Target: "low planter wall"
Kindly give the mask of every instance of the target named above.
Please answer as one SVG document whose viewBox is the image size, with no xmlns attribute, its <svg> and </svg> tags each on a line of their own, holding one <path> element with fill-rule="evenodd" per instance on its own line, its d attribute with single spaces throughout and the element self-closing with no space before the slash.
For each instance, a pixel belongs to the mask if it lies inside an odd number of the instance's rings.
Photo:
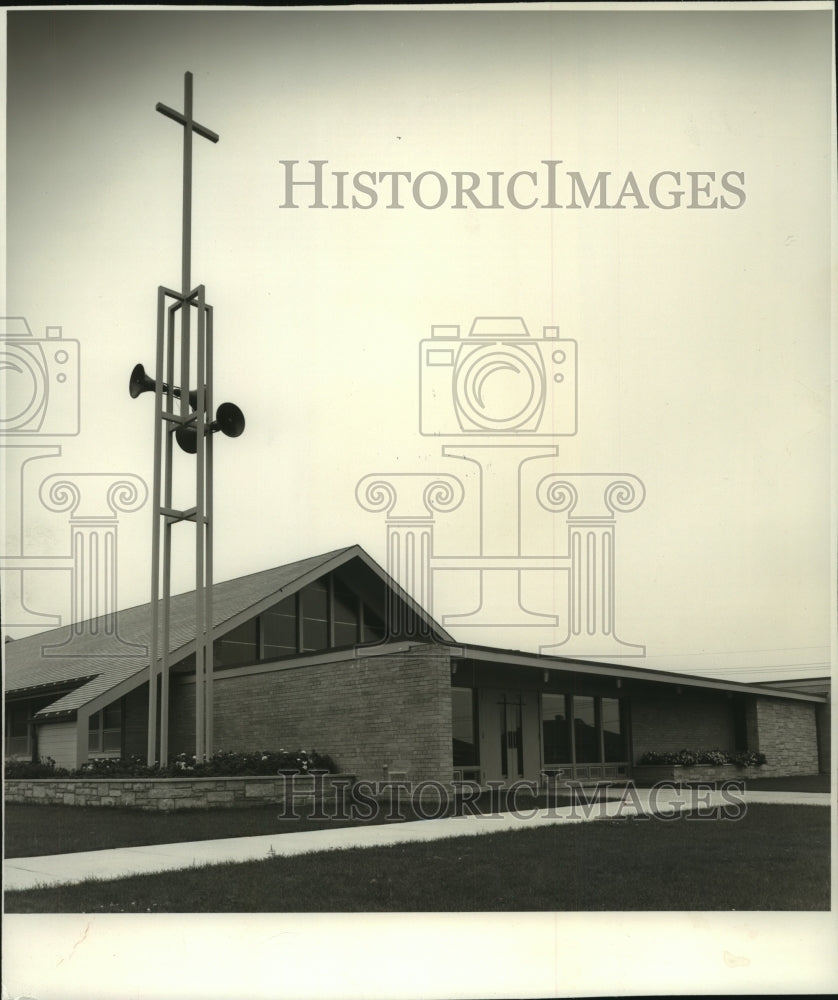
<svg viewBox="0 0 838 1000">
<path fill-rule="evenodd" d="M 755 779 L 761 776 L 768 777 L 765 766 L 745 767 L 737 764 L 683 765 L 658 764 L 660 765 L 635 765 L 632 769 L 632 776 L 637 785 L 653 784 L 660 781 L 689 782 L 722 782 L 732 780 Z"/>
<path fill-rule="evenodd" d="M 4 781 L 5 801 L 47 805 L 56 804 L 74 806 L 123 806 L 149 810 L 161 810 L 246 807 L 285 802 L 292 794 L 296 802 L 323 800 L 333 801 L 340 788 L 355 784 L 353 775 L 322 775 L 213 777 L 209 778 L 123 778 L 16 779 Z"/>
</svg>

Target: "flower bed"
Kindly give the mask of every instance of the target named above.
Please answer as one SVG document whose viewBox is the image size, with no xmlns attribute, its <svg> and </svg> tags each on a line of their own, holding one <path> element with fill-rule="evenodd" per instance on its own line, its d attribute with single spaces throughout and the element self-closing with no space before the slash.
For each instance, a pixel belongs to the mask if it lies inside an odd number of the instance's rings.
<svg viewBox="0 0 838 1000">
<path fill-rule="evenodd" d="M 683 749 L 678 751 L 648 752 L 642 756 L 638 762 L 639 765 L 682 765 L 682 766 L 735 764 L 744 767 L 761 766 L 766 764 L 766 758 L 764 754 L 754 751 L 743 751 L 731 752 L 716 750 L 693 750 Z"/>
<path fill-rule="evenodd" d="M 637 784 L 653 784 L 659 781 L 690 782 L 720 782 L 743 779 L 747 776 L 756 776 L 753 769 L 763 767 L 766 763 L 765 755 L 754 751 L 731 752 L 715 750 L 690 750 L 684 749 L 679 751 L 649 752 L 642 756 L 632 772 Z"/>
<path fill-rule="evenodd" d="M 5 780 L 57 778 L 147 778 L 168 779 L 190 777 L 268 776 L 321 773 L 336 773 L 338 769 L 331 757 L 313 750 L 289 750 L 245 752 L 220 750 L 200 763 L 194 755 L 183 753 L 173 756 L 167 766 L 148 765 L 144 758 L 134 755 L 118 758 L 94 758 L 75 770 L 59 769 L 52 758 L 43 758 L 38 762 L 9 760 L 4 763 Z"/>
</svg>

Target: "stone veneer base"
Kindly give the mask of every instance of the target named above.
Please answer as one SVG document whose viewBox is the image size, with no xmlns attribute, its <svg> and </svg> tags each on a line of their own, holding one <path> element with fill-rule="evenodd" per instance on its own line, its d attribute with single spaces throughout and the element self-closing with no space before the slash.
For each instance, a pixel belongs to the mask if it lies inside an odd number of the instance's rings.
<svg viewBox="0 0 838 1000">
<path fill-rule="evenodd" d="M 763 778 L 788 776 L 781 769 L 772 769 L 767 765 L 746 767 L 735 764 L 723 765 L 633 765 L 631 773 L 633 779 L 638 785 L 660 781 L 691 782 L 699 781 L 756 780 Z"/>
<path fill-rule="evenodd" d="M 319 776 L 247 776 L 196 778 L 124 778 L 14 779 L 4 781 L 5 801 L 17 803 L 102 807 L 121 806 L 153 811 L 167 811 L 181 809 L 236 808 L 283 803 L 291 793 L 296 801 L 302 802 L 334 796 L 334 785 L 351 787 L 355 780 L 352 775 L 328 775 Z"/>
</svg>

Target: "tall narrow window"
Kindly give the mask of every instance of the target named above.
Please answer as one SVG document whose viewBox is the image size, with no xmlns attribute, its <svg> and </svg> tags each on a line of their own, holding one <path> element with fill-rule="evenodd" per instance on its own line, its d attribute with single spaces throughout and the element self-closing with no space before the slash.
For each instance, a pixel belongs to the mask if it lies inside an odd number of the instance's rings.
<svg viewBox="0 0 838 1000">
<path fill-rule="evenodd" d="M 452 717 L 453 761 L 454 767 L 479 765 L 479 755 L 477 733 L 477 717 L 476 692 L 469 688 L 452 688 Z"/>
<path fill-rule="evenodd" d="M 102 710 L 102 748 L 104 752 L 117 752 L 121 751 L 122 733 L 122 707 L 121 702 L 117 701 Z"/>
<path fill-rule="evenodd" d="M 594 763 L 600 761 L 599 742 L 596 722 L 595 699 L 589 696 L 575 695 L 573 699 L 574 727 L 576 763 Z"/>
<path fill-rule="evenodd" d="M 375 612 L 366 602 L 363 606 L 363 628 L 362 643 L 371 643 L 383 641 L 386 636 L 386 629 L 384 619 Z"/>
<path fill-rule="evenodd" d="M 105 708 L 90 715 L 88 725 L 88 751 L 95 753 L 120 753 L 122 748 L 122 702 L 118 700 Z"/>
<path fill-rule="evenodd" d="M 261 617 L 262 642 L 263 646 L 262 657 L 267 660 L 295 654 L 298 650 L 297 619 L 297 595 L 292 595 L 267 610 Z"/>
<path fill-rule="evenodd" d="M 542 722 L 545 764 L 556 764 L 571 762 L 570 728 L 567 710 L 567 699 L 565 695 L 561 695 L 545 693 L 542 697 Z"/>
<path fill-rule="evenodd" d="M 603 743 L 606 762 L 614 762 L 625 761 L 627 757 L 625 742 L 625 736 L 620 701 L 614 698 L 601 698 L 601 720 L 603 735 Z"/>
<path fill-rule="evenodd" d="M 7 706 L 6 711 L 6 739 L 5 756 L 27 755 L 30 751 L 29 730 L 30 709 L 25 706 Z"/>
<path fill-rule="evenodd" d="M 360 608 L 360 600 L 352 591 L 335 578 L 333 585 L 333 617 L 334 645 L 338 647 L 354 645 L 359 642 Z"/>
<path fill-rule="evenodd" d="M 304 588 L 300 593 L 302 636 L 301 651 L 313 651 L 330 647 L 328 609 L 329 599 L 328 586 L 326 580 L 319 580 Z"/>
</svg>

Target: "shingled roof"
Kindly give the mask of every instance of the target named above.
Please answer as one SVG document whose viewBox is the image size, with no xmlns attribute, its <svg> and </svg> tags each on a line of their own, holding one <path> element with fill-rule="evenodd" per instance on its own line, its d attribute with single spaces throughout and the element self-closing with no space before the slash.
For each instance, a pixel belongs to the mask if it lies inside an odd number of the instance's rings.
<svg viewBox="0 0 838 1000">
<path fill-rule="evenodd" d="M 15 640 L 4 645 L 6 696 L 56 692 L 57 699 L 35 715 L 41 718 L 71 713 L 133 677 L 138 684 L 146 681 L 150 657 L 150 602 L 120 612 L 110 621 L 102 617 Z M 448 634 L 408 597 L 360 547 L 355 545 L 213 585 L 213 629 L 218 637 L 312 581 L 357 558 L 390 586 L 422 617 L 440 641 L 450 641 Z M 169 662 L 175 662 L 193 652 L 195 636 L 195 591 L 172 596 L 170 606 Z"/>
</svg>

